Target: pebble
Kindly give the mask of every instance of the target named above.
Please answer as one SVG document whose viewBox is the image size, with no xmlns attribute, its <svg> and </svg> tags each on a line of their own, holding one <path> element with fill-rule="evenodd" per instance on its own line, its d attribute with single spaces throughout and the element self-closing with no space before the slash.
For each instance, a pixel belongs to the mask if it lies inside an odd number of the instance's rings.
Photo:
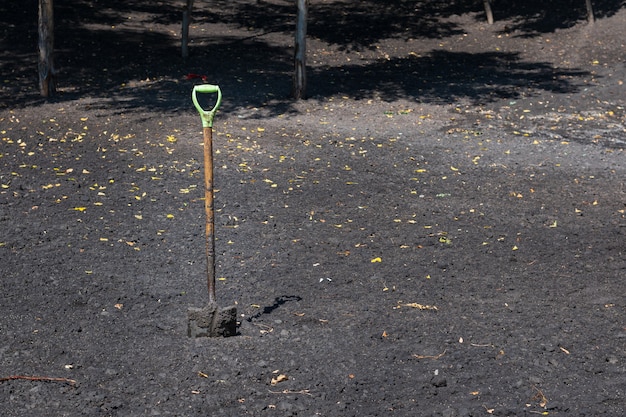
<svg viewBox="0 0 626 417">
<path fill-rule="evenodd" d="M 447 386 L 447 382 L 446 378 L 440 375 L 436 375 L 438 376 L 434 376 L 431 380 L 431 384 L 436 387 L 438 388 Z"/>
</svg>

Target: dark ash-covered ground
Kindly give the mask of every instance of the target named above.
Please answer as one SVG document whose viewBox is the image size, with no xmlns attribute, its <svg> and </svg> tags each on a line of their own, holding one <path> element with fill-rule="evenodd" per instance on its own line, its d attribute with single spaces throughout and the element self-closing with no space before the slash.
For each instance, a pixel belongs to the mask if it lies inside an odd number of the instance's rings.
<svg viewBox="0 0 626 417">
<path fill-rule="evenodd" d="M 514 14 L 496 9 L 496 25 L 486 26 L 479 5 L 432 6 L 427 2 L 398 2 L 407 18 L 393 25 L 394 17 L 365 1 L 340 7 L 333 1 L 311 1 L 308 101 L 290 102 L 293 4 L 281 1 L 200 3 L 192 30 L 192 54 L 187 64 L 178 59 L 179 5 L 174 2 L 57 2 L 59 95 L 46 103 L 36 92 L 36 26 L 23 25 L 24 15 L 36 11 L 31 1 L 22 13 L 1 5 L 0 110 L 0 378 L 0 415 L 7 416 L 389 416 L 621 416 L 626 399 L 626 282 L 626 212 L 624 11 L 603 2 L 594 27 L 568 16 L 569 27 L 546 20 L 524 25 Z M 238 305 L 240 335 L 225 339 L 188 339 L 186 309 L 206 304 L 201 122 L 191 103 L 189 73 L 202 74 L 222 88 L 225 100 L 214 126 L 216 177 L 218 302 Z M 8 379 L 13 376 L 39 377 L 43 380 Z"/>
</svg>

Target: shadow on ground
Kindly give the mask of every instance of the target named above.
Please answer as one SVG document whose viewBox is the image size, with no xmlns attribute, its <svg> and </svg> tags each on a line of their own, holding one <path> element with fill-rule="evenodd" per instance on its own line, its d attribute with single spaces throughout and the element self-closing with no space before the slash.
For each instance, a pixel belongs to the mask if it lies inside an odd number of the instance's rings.
<svg viewBox="0 0 626 417">
<path fill-rule="evenodd" d="M 202 73 L 213 83 L 220 85 L 228 98 L 223 109 L 265 106 L 271 115 L 294 111 L 290 96 L 292 69 L 291 23 L 295 17 L 292 5 L 280 2 L 222 3 L 221 18 L 206 5 L 198 6 L 195 22 L 227 25 L 235 29 L 248 28 L 251 36 L 227 35 L 216 38 L 197 34 L 187 63 L 180 58 L 178 10 L 168 2 L 107 2 L 106 7 L 95 2 L 80 2 L 75 5 L 60 0 L 57 4 L 57 60 L 60 93 L 53 100 L 69 100 L 81 97 L 110 98 L 122 112 L 134 108 L 174 111 L 189 108 L 189 91 L 196 80 L 186 81 L 187 73 Z M 324 98 L 339 94 L 361 99 L 376 97 L 389 101 L 404 99 L 425 103 L 447 103 L 461 99 L 474 104 L 483 104 L 500 99 L 516 99 L 521 93 L 532 96 L 535 92 L 575 93 L 581 83 L 576 81 L 590 73 L 582 70 L 556 69 L 546 62 L 522 62 L 518 54 L 501 52 L 467 53 L 433 50 L 428 53 L 346 65 L 334 64 L 309 68 L 309 97 Z M 461 29 L 443 19 L 458 13 L 466 13 L 476 8 L 476 2 L 441 6 L 432 2 L 407 3 L 394 1 L 393 6 L 378 14 L 374 3 L 344 4 L 340 2 L 311 4 L 310 36 L 345 50 L 369 48 L 382 38 L 445 37 L 462 33 Z M 36 26 L 33 21 L 37 6 L 30 2 L 21 10 L 3 10 L 6 23 L 1 44 L 7 48 L 0 56 L 1 97 L 4 107 L 33 106 L 44 101 L 38 96 L 36 80 Z M 598 7 L 599 15 L 606 15 L 619 5 L 604 1 L 606 8 Z M 525 8 L 519 8 L 519 19 L 530 22 L 521 15 L 530 12 Z M 406 12 L 400 20 L 395 21 L 397 9 Z M 127 17 L 131 12 L 142 19 L 138 22 Z"/>
</svg>

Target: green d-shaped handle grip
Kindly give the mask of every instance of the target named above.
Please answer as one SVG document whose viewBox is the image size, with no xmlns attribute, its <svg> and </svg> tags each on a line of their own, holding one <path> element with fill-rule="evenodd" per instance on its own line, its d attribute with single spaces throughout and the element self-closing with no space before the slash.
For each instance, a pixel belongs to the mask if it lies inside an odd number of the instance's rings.
<svg viewBox="0 0 626 417">
<path fill-rule="evenodd" d="M 221 104 L 222 96 L 219 86 L 215 85 L 205 84 L 194 86 L 192 93 L 192 100 L 196 108 L 200 114 L 202 120 L 203 128 L 212 127 L 213 123 L 213 119 L 217 110 Z M 211 110 L 204 110 L 199 103 L 197 97 L 197 93 L 217 93 L 217 98 L 216 102 L 214 106 Z"/>
</svg>

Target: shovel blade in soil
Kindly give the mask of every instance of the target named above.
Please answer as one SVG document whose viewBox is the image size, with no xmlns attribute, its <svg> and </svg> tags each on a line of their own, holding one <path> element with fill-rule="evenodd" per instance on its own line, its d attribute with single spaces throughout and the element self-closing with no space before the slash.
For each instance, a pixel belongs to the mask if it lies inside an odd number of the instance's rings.
<svg viewBox="0 0 626 417">
<path fill-rule="evenodd" d="M 202 308 L 188 308 L 188 336 L 193 338 L 204 337 L 228 337 L 236 335 L 237 331 L 237 320 L 236 322 L 237 311 L 235 306 L 229 306 L 224 308 L 220 308 L 215 304 L 209 304 Z"/>
</svg>

